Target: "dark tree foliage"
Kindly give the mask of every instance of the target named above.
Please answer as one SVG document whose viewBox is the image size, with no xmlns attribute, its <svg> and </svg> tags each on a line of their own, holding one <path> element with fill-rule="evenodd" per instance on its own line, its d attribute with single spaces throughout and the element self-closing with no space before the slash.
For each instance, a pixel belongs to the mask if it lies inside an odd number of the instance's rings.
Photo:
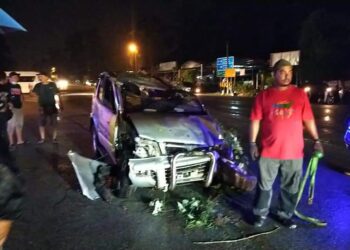
<svg viewBox="0 0 350 250">
<path fill-rule="evenodd" d="M 8 45 L 4 36 L 0 35 L 0 69 L 4 70 L 8 70 L 11 69 L 14 65 L 14 63 L 9 46 Z"/>
<path fill-rule="evenodd" d="M 105 65 L 105 61 L 108 56 L 102 57 L 98 56 L 103 47 L 99 34 L 99 32 L 95 29 L 91 28 L 91 29 L 77 31 L 67 36 L 65 43 L 65 56 L 66 54 L 65 63 L 65 68 L 70 69 L 70 73 L 80 77 L 85 76 L 92 77 L 97 76 L 100 70 L 107 68 L 103 65 Z"/>
<path fill-rule="evenodd" d="M 323 10 L 319 10 L 312 13 L 303 24 L 303 26 L 300 38 L 301 60 L 301 70 L 304 80 L 308 80 L 317 83 L 327 80 L 345 80 L 350 79 L 350 60 L 349 56 L 350 48 L 350 20 L 349 16 L 338 12 L 327 12 Z"/>
</svg>

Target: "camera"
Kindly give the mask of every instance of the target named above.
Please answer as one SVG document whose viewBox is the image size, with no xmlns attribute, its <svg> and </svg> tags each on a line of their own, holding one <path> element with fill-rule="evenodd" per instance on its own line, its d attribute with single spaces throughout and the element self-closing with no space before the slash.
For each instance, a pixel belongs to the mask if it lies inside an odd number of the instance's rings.
<svg viewBox="0 0 350 250">
<path fill-rule="evenodd" d="M 0 112 L 2 112 L 6 110 L 7 108 L 8 101 L 7 100 L 7 94 L 2 92 L 0 92 Z"/>
</svg>

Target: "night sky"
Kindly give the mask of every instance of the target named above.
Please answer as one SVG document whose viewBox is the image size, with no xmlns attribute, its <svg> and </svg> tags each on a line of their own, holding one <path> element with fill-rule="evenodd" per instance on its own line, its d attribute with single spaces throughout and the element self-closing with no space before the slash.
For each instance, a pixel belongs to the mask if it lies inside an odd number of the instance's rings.
<svg viewBox="0 0 350 250">
<path fill-rule="evenodd" d="M 122 70 L 128 68 L 128 57 L 126 51 L 126 43 L 134 38 L 140 45 L 140 60 L 147 67 L 166 61 L 176 60 L 180 63 L 191 59 L 209 63 L 214 61 L 217 57 L 225 56 L 227 42 L 229 46 L 229 54 L 241 58 L 253 58 L 267 60 L 270 53 L 298 49 L 299 36 L 303 23 L 312 12 L 318 9 L 327 9 L 328 11 L 350 13 L 350 4 L 315 4 L 304 4 L 291 1 L 264 1 L 266 3 L 247 1 L 191 0 L 139 0 L 129 1 L 107 0 L 2 0 L 2 8 L 6 11 L 24 26 L 29 32 L 11 34 L 5 38 L 10 46 L 17 70 L 35 70 L 48 68 L 54 65 L 67 74 L 76 73 L 85 74 L 81 71 L 97 72 L 104 70 Z M 80 63 L 82 67 L 80 73 L 77 68 Z"/>
</svg>

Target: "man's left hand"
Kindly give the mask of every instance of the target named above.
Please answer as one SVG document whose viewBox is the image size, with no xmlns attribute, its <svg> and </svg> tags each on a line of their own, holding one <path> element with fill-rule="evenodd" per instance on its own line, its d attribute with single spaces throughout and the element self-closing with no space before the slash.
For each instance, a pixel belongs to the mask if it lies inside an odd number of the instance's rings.
<svg viewBox="0 0 350 250">
<path fill-rule="evenodd" d="M 319 140 L 316 140 L 314 143 L 313 149 L 314 153 L 317 152 L 324 154 L 324 152 L 322 144 Z"/>
</svg>

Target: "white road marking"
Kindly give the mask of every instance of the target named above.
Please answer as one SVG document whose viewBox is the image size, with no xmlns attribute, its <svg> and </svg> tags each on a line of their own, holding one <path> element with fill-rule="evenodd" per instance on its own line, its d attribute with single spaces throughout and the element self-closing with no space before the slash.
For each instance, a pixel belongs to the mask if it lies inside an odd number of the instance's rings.
<svg viewBox="0 0 350 250">
<path fill-rule="evenodd" d="M 66 94 L 61 94 L 61 96 L 93 96 L 93 93 L 64 93 Z"/>
</svg>

